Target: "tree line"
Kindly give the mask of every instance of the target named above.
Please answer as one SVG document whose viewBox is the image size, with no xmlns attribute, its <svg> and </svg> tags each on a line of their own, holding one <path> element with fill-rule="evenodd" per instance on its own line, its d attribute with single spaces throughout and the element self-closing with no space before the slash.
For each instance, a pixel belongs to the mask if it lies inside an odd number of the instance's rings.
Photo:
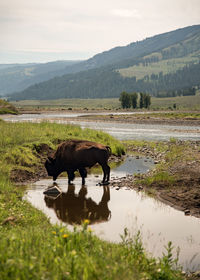
<svg viewBox="0 0 200 280">
<path fill-rule="evenodd" d="M 195 87 L 191 87 L 189 88 L 185 88 L 177 90 L 161 91 L 156 95 L 156 97 L 165 98 L 163 97 L 168 97 L 185 96 L 189 96 L 196 95 L 196 89 Z"/>
<path fill-rule="evenodd" d="M 120 100 L 122 108 L 131 108 L 131 107 L 135 109 L 139 107 L 140 109 L 145 108 L 149 108 L 151 104 L 151 96 L 149 94 L 143 93 L 139 93 L 139 102 L 138 99 L 138 93 L 134 92 L 132 93 L 128 93 L 124 91 L 120 94 L 119 102 Z"/>
</svg>

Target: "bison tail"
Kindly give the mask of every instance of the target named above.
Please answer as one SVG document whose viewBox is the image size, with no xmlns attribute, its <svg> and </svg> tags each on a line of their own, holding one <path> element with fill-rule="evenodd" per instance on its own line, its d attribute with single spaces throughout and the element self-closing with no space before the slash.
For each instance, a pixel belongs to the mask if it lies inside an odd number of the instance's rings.
<svg viewBox="0 0 200 280">
<path fill-rule="evenodd" d="M 111 156 L 112 152 L 111 148 L 109 147 L 111 146 L 106 146 L 107 152 L 108 150 L 108 155 Z"/>
</svg>

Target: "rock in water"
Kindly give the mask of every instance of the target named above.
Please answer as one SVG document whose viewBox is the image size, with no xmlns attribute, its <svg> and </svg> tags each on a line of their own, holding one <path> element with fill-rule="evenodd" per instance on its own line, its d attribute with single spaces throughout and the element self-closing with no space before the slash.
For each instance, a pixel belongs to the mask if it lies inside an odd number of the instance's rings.
<svg viewBox="0 0 200 280">
<path fill-rule="evenodd" d="M 60 188 L 57 186 L 53 186 L 49 188 L 43 192 L 43 194 L 48 195 L 54 196 L 55 195 L 56 196 L 62 192 Z"/>
</svg>

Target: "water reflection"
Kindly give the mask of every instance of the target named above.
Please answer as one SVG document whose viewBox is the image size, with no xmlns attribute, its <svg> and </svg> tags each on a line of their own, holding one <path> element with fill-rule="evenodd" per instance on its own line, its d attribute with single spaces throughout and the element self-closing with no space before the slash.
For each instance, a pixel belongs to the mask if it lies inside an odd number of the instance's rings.
<svg viewBox="0 0 200 280">
<path fill-rule="evenodd" d="M 107 186 L 103 186 L 103 190 L 102 197 L 99 203 L 96 203 L 91 197 L 87 198 L 86 196 L 88 192 L 86 186 L 82 186 L 77 195 L 75 192 L 75 184 L 69 184 L 67 192 L 63 192 L 55 198 L 54 196 L 45 195 L 44 198 L 47 207 L 54 209 L 56 215 L 59 220 L 65 223 L 72 225 L 76 224 L 80 225 L 87 218 L 90 222 L 90 224 L 100 223 L 109 220 L 111 216 L 111 212 L 108 207 L 108 203 L 110 199 L 110 188 Z"/>
<path fill-rule="evenodd" d="M 139 192 L 122 188 L 119 189 L 108 186 L 98 186 L 98 177 L 89 174 L 86 187 L 81 187 L 81 178 L 76 178 L 73 185 L 67 186 L 67 179 L 59 178 L 58 185 L 62 192 L 59 197 L 44 197 L 43 192 L 48 186 L 52 186 L 52 180 L 42 180 L 37 182 L 27 191 L 26 198 L 33 205 L 44 212 L 49 218 L 52 223 L 66 225 L 68 229 L 73 231 L 73 225 L 82 223 L 80 222 L 86 218 L 91 220 L 91 227 L 95 234 L 101 238 L 108 241 L 117 242 L 121 241 L 120 235 L 124 233 L 124 228 L 128 228 L 129 232 L 134 235 L 140 230 L 145 249 L 156 257 L 162 256 L 165 247 L 170 240 L 175 248 L 181 248 L 179 261 L 184 269 L 195 270 L 200 270 L 200 220 L 194 217 L 189 216 L 185 216 L 183 212 L 177 210 Z M 174 257 L 176 256 L 174 249 Z"/>
<path fill-rule="evenodd" d="M 45 213 L 53 224 L 60 223 L 67 226 L 69 230 L 73 230 L 73 224 L 80 224 L 82 220 L 87 219 L 91 220 L 91 227 L 97 236 L 108 241 L 119 242 L 124 231 L 124 228 L 128 228 L 129 232 L 133 235 L 140 229 L 145 249 L 156 257 L 162 256 L 165 247 L 169 241 L 172 241 L 173 247 L 181 249 L 179 261 L 184 269 L 195 270 L 200 270 L 200 219 L 189 216 L 185 216 L 183 212 L 174 209 L 142 193 L 127 189 L 108 186 L 99 186 L 99 173 L 93 171 L 88 176 L 86 186 L 82 186 L 80 177 L 76 177 L 73 185 L 68 186 L 66 177 L 60 177 L 57 181 L 58 186 L 61 191 L 60 195 L 56 197 L 48 197 L 43 195 L 45 189 L 52 186 L 52 179 L 40 180 L 29 187 L 25 198 L 33 205 Z M 125 176 L 129 174 L 137 173 L 139 169 L 143 174 L 154 164 L 149 158 L 148 162 L 145 158 L 137 159 L 133 157 L 129 157 L 120 165 L 111 170 L 111 179 Z"/>
</svg>

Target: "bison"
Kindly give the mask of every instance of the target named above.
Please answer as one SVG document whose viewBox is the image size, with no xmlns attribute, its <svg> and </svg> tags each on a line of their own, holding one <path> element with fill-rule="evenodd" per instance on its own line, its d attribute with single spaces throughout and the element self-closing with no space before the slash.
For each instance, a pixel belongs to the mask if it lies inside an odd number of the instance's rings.
<svg viewBox="0 0 200 280">
<path fill-rule="evenodd" d="M 49 176 L 53 176 L 54 182 L 62 172 L 66 171 L 68 175 L 68 181 L 69 185 L 73 180 L 75 176 L 74 172 L 78 170 L 82 178 L 82 185 L 86 184 L 85 183 L 85 179 L 87 176 L 87 172 L 86 167 L 90 168 L 97 163 L 101 165 L 103 172 L 103 179 L 102 183 L 104 184 L 109 182 L 110 176 L 110 168 L 108 165 L 108 159 L 111 154 L 111 148 L 98 143 L 84 140 L 69 140 L 60 144 L 57 149 L 53 156 L 54 157 L 48 157 L 45 163 L 45 167 Z"/>
</svg>

